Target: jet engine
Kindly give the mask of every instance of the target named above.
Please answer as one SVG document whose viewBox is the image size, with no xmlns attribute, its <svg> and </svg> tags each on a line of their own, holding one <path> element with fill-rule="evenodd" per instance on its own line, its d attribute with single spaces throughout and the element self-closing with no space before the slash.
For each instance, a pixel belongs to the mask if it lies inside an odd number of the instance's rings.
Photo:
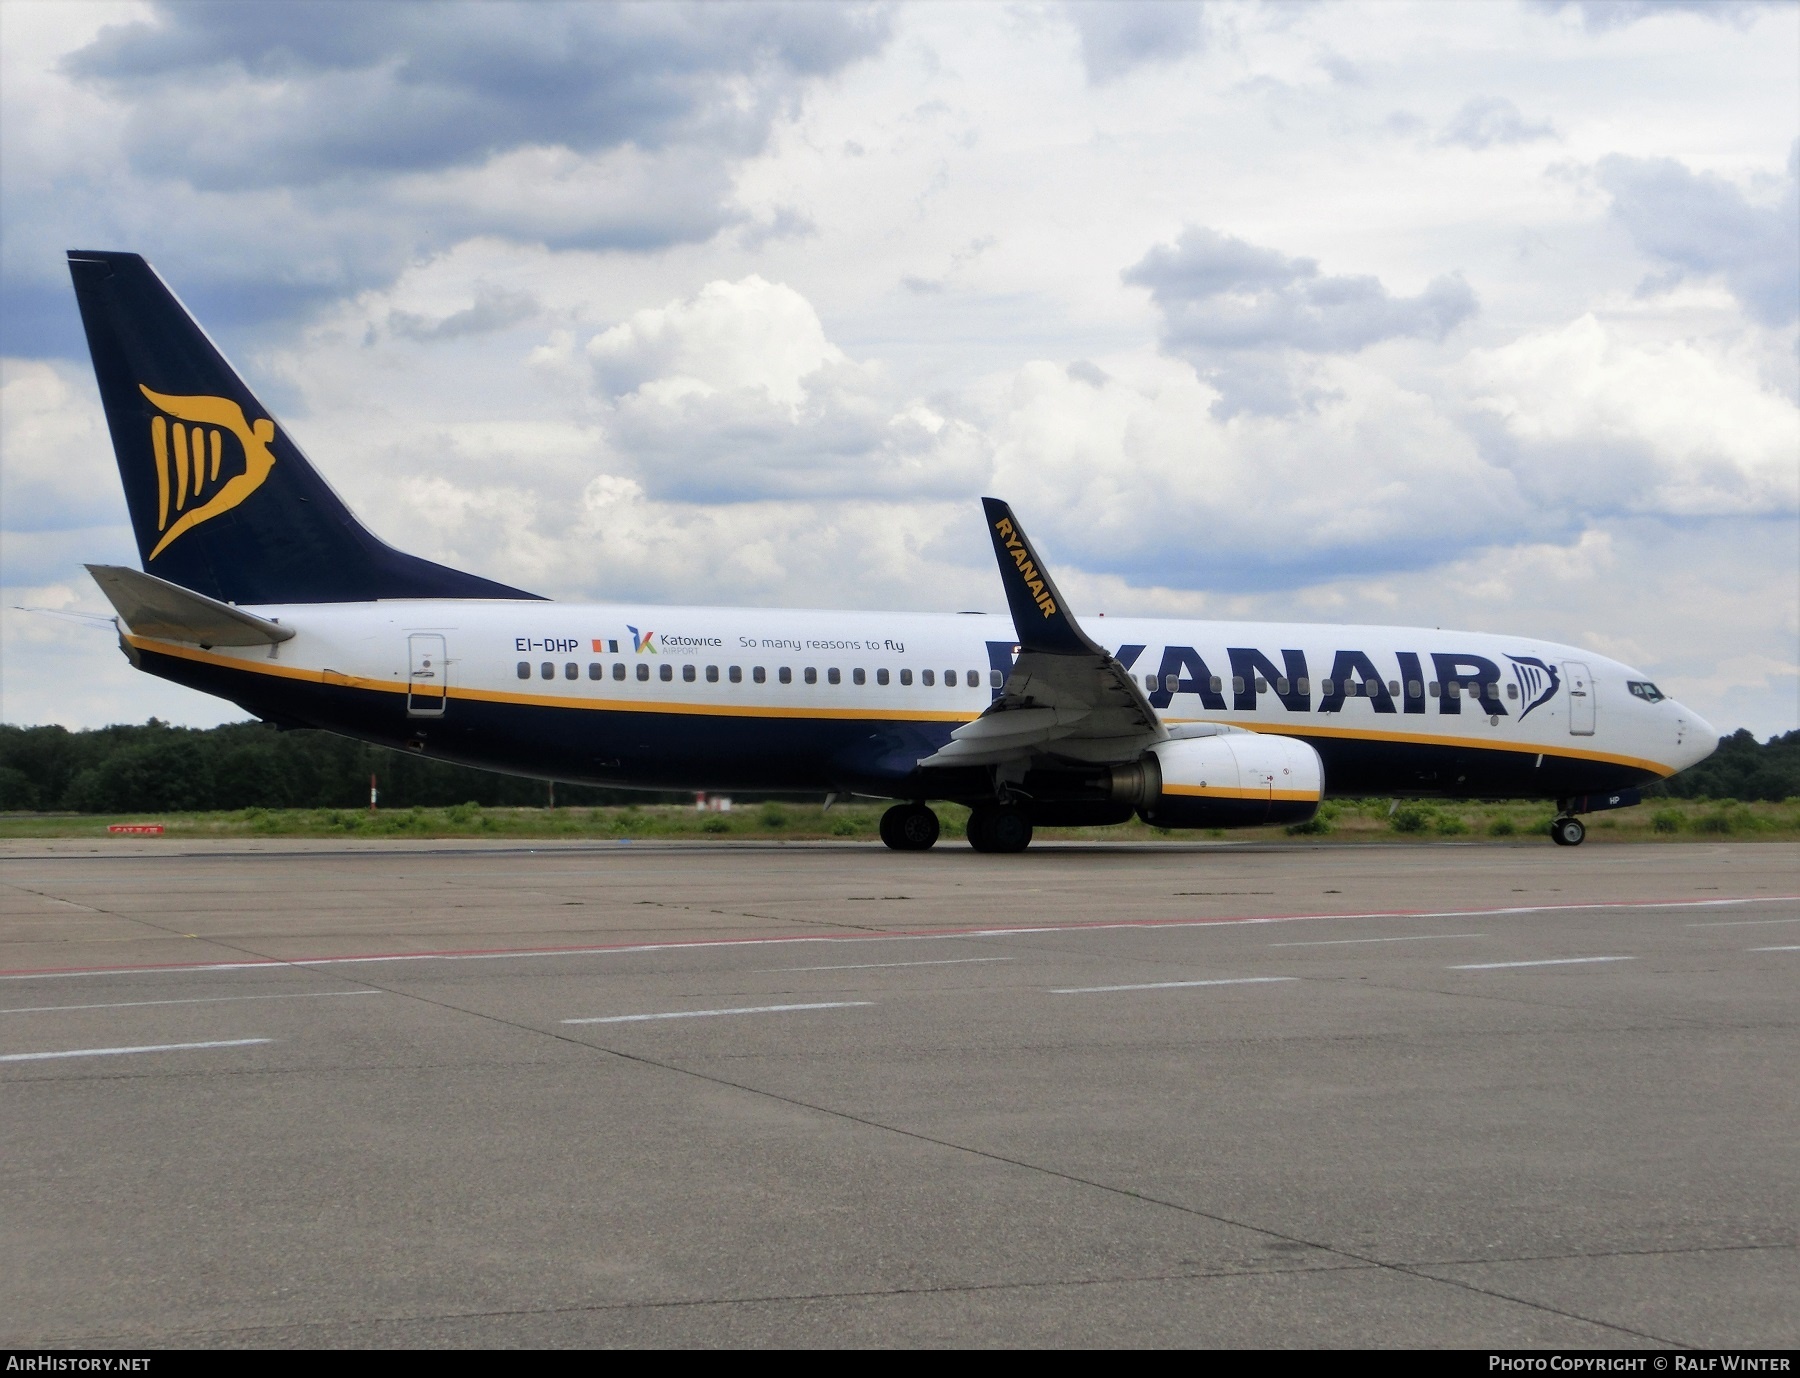
<svg viewBox="0 0 1800 1378">
<path fill-rule="evenodd" d="M 1218 828 L 1301 823 L 1314 817 L 1323 791 L 1323 766 L 1318 754 L 1308 743 L 1291 737 L 1245 732 L 1231 732 L 1210 736 L 1175 740 L 1155 745 L 1133 765 L 1112 768 L 1111 797 L 1135 804 L 1142 819 L 1155 826 L 1178 828 Z"/>
</svg>

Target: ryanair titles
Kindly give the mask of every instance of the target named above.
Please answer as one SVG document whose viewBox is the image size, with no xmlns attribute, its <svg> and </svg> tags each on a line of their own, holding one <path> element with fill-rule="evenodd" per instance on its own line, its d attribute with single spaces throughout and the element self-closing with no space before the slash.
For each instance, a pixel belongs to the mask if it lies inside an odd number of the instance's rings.
<svg viewBox="0 0 1800 1378">
<path fill-rule="evenodd" d="M 1030 553 L 1010 519 L 1004 517 L 995 523 L 995 529 L 1003 541 L 1005 550 L 1014 560 L 1021 579 L 1046 619 L 1057 613 L 1057 606 L 1051 597 Z"/>
</svg>

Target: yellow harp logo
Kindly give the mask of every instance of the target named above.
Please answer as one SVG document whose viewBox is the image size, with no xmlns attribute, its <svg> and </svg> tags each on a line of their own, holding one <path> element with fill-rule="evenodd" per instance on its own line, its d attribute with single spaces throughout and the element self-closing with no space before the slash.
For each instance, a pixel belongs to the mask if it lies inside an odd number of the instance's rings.
<svg viewBox="0 0 1800 1378">
<path fill-rule="evenodd" d="M 154 559 L 183 533 L 239 505 L 266 480 L 275 462 L 269 447 L 276 433 L 272 421 L 265 418 L 249 423 L 238 403 L 215 396 L 176 396 L 161 394 L 139 384 L 142 394 L 165 414 L 151 417 L 151 437 L 157 476 L 159 541 L 149 555 Z M 235 436 L 243 458 L 243 469 L 220 481 L 226 461 L 225 433 Z"/>
</svg>

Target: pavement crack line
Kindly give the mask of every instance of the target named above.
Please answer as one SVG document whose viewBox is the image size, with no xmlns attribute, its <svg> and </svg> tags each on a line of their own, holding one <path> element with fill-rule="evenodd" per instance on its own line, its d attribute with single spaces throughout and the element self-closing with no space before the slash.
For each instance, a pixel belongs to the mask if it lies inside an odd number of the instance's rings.
<svg viewBox="0 0 1800 1378">
<path fill-rule="evenodd" d="M 450 1013 L 459 1014 L 580 1047 L 647 1068 L 684 1077 L 987 1161 L 1260 1235 L 1279 1242 L 1301 1245 L 1355 1264 L 1509 1303 L 1660 1344 L 1688 1348 L 1680 1341 L 1456 1279 L 1438 1278 L 1411 1265 L 1396 1263 L 1152 1195 L 1148 1193 L 924 1133 L 674 1063 L 629 1052 L 565 1033 L 436 999 L 364 978 L 350 977 L 353 982 Z M 222 939 L 211 939 L 215 944 L 248 956 L 317 974 L 299 963 Z M 173 935 L 179 931 L 140 917 L 131 920 Z"/>
<path fill-rule="evenodd" d="M 982 1283 L 977 1282 L 735 1296 L 650 1298 L 611 1302 L 605 1301 L 379 1316 L 353 1321 L 307 1321 L 165 1332 L 174 1336 L 242 1335 L 286 1331 L 303 1331 L 347 1325 L 398 1325 L 523 1317 L 764 1305 L 801 1305 L 809 1303 L 1008 1292 L 1266 1277 L 1295 1277 L 1373 1271 L 1374 1265 L 1349 1263 L 1323 1267 L 1178 1270 L 1154 1273 Z M 56 1337 L 40 1342 L 49 1346 L 127 1342 L 138 1337 L 123 1332 Z"/>
<path fill-rule="evenodd" d="M 1301 1245 L 1350 1263 L 1511 1303 L 1659 1344 L 1686 1348 L 1680 1341 L 1460 1280 L 1435 1277 L 1412 1266 L 1392 1262 L 1120 1186 L 848 1112 L 664 1060 L 644 1056 L 571 1035 L 372 982 L 365 982 L 392 994 L 456 1013 L 583 1047 L 622 1060 L 824 1116 L 1053 1179 L 1258 1234 L 1275 1241 Z"/>
<path fill-rule="evenodd" d="M 1346 1262 L 1314 1267 L 1226 1267 L 1069 1278 L 1044 1278 L 992 1283 L 955 1283 L 830 1291 L 585 1302 L 479 1310 L 393 1314 L 350 1320 L 306 1321 L 160 1332 L 160 1337 L 230 1336 L 305 1331 L 348 1326 L 389 1326 L 534 1317 L 760 1305 L 802 1305 L 808 1303 L 1050 1290 L 1192 1281 L 1227 1281 L 1241 1278 L 1302 1277 L 1378 1270 L 1379 1264 Z M 1624 1249 L 1414 1262 L 1410 1267 L 1419 1268 L 1592 1259 L 1654 1257 L 1712 1253 L 1794 1249 L 1796 1244 L 1705 1245 L 1662 1249 Z M 138 1333 L 111 1332 L 57 1336 L 27 1343 L 53 1346 L 132 1342 L 144 1338 Z"/>
</svg>

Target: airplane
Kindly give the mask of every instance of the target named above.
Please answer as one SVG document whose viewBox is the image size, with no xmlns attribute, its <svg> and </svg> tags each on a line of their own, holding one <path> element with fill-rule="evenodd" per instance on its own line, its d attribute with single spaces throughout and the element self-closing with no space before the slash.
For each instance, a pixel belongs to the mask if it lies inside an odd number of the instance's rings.
<svg viewBox="0 0 1800 1378">
<path fill-rule="evenodd" d="M 982 499 L 1010 616 L 559 602 L 393 549 L 361 525 L 140 255 L 72 250 L 67 256 L 143 567 L 87 566 L 115 609 L 121 649 L 137 669 L 231 701 L 278 728 L 315 728 L 456 763 L 541 778 L 627 788 L 822 794 L 893 799 L 879 830 L 890 849 L 923 852 L 941 835 L 933 800 L 968 805 L 967 839 L 978 852 L 1021 852 L 1039 827 L 1106 826 L 1138 817 L 1166 830 L 1306 823 L 1326 796 L 1554 799 L 1553 841 L 1574 847 L 1586 836 L 1579 814 L 1638 803 L 1642 787 L 1704 759 L 1718 744 L 1714 728 L 1630 666 L 1579 648 L 1530 638 L 1406 627 L 1101 618 L 1082 625 L 1007 503 Z"/>
</svg>

